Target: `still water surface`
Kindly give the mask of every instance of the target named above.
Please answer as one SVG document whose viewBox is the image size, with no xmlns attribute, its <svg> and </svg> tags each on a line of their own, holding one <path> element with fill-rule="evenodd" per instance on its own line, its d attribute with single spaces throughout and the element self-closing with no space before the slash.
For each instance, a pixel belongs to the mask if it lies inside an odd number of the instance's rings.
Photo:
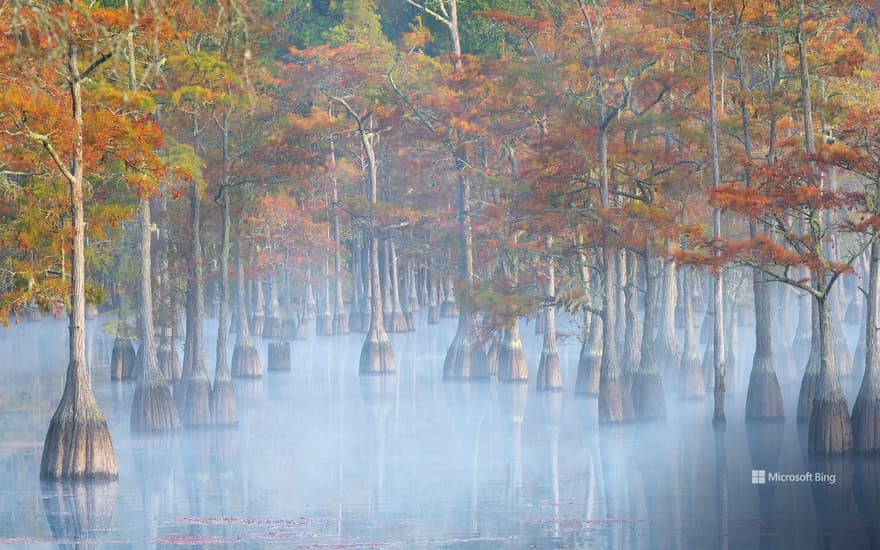
<svg viewBox="0 0 880 550">
<path fill-rule="evenodd" d="M 573 335 L 559 344 L 565 392 L 539 395 L 531 385 L 444 383 L 441 378 L 444 353 L 456 327 L 453 319 L 430 327 L 421 316 L 416 333 L 391 335 L 399 372 L 387 377 L 359 377 L 356 370 L 363 334 L 294 342 L 291 373 L 268 373 L 260 382 L 236 382 L 240 425 L 231 429 L 181 432 L 169 437 L 131 436 L 128 417 L 135 384 L 109 381 L 110 340 L 95 321 L 89 324 L 88 353 L 96 396 L 109 422 L 119 462 L 119 481 L 96 485 L 40 484 L 38 475 L 43 436 L 61 392 L 66 364 L 66 322 L 23 323 L 0 334 L 3 381 L 0 385 L 0 547 L 94 547 L 381 548 L 458 547 L 481 548 L 854 548 L 880 548 L 880 465 L 869 460 L 806 461 L 803 441 L 793 420 L 797 387 L 786 388 L 787 422 L 746 429 L 743 420 L 744 386 L 728 402 L 729 427 L 720 437 L 710 429 L 711 401 L 681 402 L 669 396 L 669 419 L 663 424 L 598 428 L 595 400 L 572 395 L 579 345 Z M 752 483 L 753 470 L 786 474 L 824 473 L 823 481 Z M 533 377 L 541 344 L 531 325 L 523 325 L 523 340 Z M 213 365 L 212 344 L 217 325 L 207 322 L 207 365 Z M 745 348 L 737 353 L 741 363 L 752 354 Z M 265 365 L 266 343 L 258 341 Z"/>
</svg>

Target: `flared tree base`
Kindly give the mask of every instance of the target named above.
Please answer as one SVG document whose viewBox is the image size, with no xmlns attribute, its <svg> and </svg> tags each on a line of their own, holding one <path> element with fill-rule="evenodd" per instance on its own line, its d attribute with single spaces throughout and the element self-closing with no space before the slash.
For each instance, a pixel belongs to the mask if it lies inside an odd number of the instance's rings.
<svg viewBox="0 0 880 550">
<path fill-rule="evenodd" d="M 745 416 L 747 421 L 779 420 L 784 418 L 784 409 L 780 386 L 775 371 L 771 365 L 759 365 L 755 364 L 752 369 L 750 376 L 746 399 L 746 405 Z"/>
<path fill-rule="evenodd" d="M 228 372 L 226 376 L 218 377 L 215 381 L 211 391 L 210 400 L 210 405 L 212 421 L 215 426 L 232 426 L 238 424 L 237 409 L 237 403 L 233 381 L 228 378 Z"/>
<path fill-rule="evenodd" d="M 706 395 L 706 387 L 700 358 L 695 354 L 687 354 L 682 361 L 680 380 L 680 396 L 685 399 L 703 399 Z"/>
<path fill-rule="evenodd" d="M 579 395 L 594 396 L 599 395 L 600 377 L 601 354 L 588 352 L 581 355 L 579 361 L 575 389 L 575 394 Z"/>
<path fill-rule="evenodd" d="M 373 330 L 367 337 L 362 347 L 359 364 L 359 374 L 388 374 L 396 372 L 396 368 L 393 353 L 390 342 L 384 334 L 378 335 Z"/>
<path fill-rule="evenodd" d="M 110 370 L 111 380 L 115 380 L 132 379 L 135 370 L 136 354 L 134 347 L 130 339 L 115 337 L 111 355 Z"/>
<path fill-rule="evenodd" d="M 230 367 L 231 373 L 233 377 L 246 378 L 258 378 L 262 376 L 263 372 L 259 353 L 254 345 L 242 345 L 236 344 L 234 349 Z"/>
<path fill-rule="evenodd" d="M 468 379 L 488 379 L 490 375 L 489 359 L 474 335 L 468 337 L 457 334 L 447 351 L 444 361 L 443 380 Z"/>
<path fill-rule="evenodd" d="M 600 424 L 620 423 L 631 421 L 635 418 L 635 414 L 631 397 L 630 390 L 626 385 L 621 377 L 607 377 L 603 376 L 600 380 L 600 386 L 598 400 L 598 418 Z"/>
<path fill-rule="evenodd" d="M 854 404 L 851 421 L 853 436 L 853 448 L 855 452 L 875 455 L 880 454 L 880 384 L 864 382 Z"/>
<path fill-rule="evenodd" d="M 73 400 L 64 397 L 50 422 L 43 449 L 39 476 L 43 479 L 111 479 L 118 477 L 118 468 L 110 434 L 105 418 L 96 405 L 88 405 L 74 411 Z"/>
<path fill-rule="evenodd" d="M 558 353 L 554 351 L 542 350 L 537 376 L 537 389 L 540 391 L 561 391 L 563 386 Z"/>
<path fill-rule="evenodd" d="M 847 402 L 838 386 L 836 391 L 826 390 L 827 395 L 820 395 L 815 399 L 809 425 L 808 438 L 808 453 L 810 456 L 840 454 L 853 450 L 853 437 Z"/>
<path fill-rule="evenodd" d="M 192 376 L 185 384 L 185 395 L 183 400 L 181 418 L 183 426 L 190 428 L 198 428 L 210 426 L 212 423 L 210 401 L 211 387 L 207 376 L 203 373 Z"/>
<path fill-rule="evenodd" d="M 289 342 L 274 342 L 268 345 L 267 371 L 291 371 L 291 347 Z"/>
<path fill-rule="evenodd" d="M 505 382 L 526 382 L 528 379 L 528 368 L 523 349 L 521 343 L 517 342 L 510 344 L 506 342 L 502 342 L 499 347 L 498 364 L 498 380 Z"/>
<path fill-rule="evenodd" d="M 180 429 L 181 423 L 175 402 L 168 386 L 163 381 L 147 384 L 139 383 L 135 390 L 131 415 L 131 432 L 162 432 Z"/>
<path fill-rule="evenodd" d="M 657 369 L 646 371 L 640 369 L 634 373 L 631 391 L 633 406 L 636 416 L 640 420 L 648 421 L 666 419 L 665 395 L 661 375 Z"/>
</svg>

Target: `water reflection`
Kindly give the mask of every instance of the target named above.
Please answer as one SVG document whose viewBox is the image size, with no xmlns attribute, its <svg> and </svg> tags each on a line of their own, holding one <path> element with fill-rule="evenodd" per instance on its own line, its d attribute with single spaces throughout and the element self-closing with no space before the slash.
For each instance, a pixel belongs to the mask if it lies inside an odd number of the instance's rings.
<svg viewBox="0 0 880 550">
<path fill-rule="evenodd" d="M 74 549 L 97 548 L 107 540 L 117 496 L 117 481 L 87 482 L 46 482 L 41 483 L 43 509 L 54 541 L 61 549 Z"/>
<path fill-rule="evenodd" d="M 134 383 L 110 383 L 108 362 L 111 340 L 99 334 L 91 339 L 95 393 L 112 431 L 122 474 L 107 503 L 86 488 L 44 490 L 37 480 L 42 436 L 64 380 L 64 347 L 46 344 L 66 339 L 65 324 L 45 322 L 0 338 L 0 354 L 12 355 L 16 345 L 22 349 L 22 363 L 6 365 L 0 392 L 0 545 L 52 541 L 72 547 L 122 541 L 133 547 L 225 546 L 236 547 L 373 547 L 394 544 L 407 548 L 444 547 L 570 547 L 635 549 L 738 548 L 871 548 L 880 542 L 880 484 L 877 461 L 857 456 L 843 462 L 815 463 L 803 454 L 792 410 L 784 423 L 744 425 L 744 403 L 730 399 L 727 430 L 718 436 L 711 429 L 711 401 L 682 403 L 671 397 L 665 423 L 599 426 L 596 399 L 575 396 L 572 391 L 543 394 L 528 385 L 491 382 L 471 383 L 442 381 L 444 350 L 455 329 L 454 320 L 431 326 L 422 321 L 419 334 L 391 334 L 400 368 L 395 376 L 360 377 L 356 368 L 362 334 L 296 342 L 291 372 L 267 373 L 263 380 L 236 380 L 240 424 L 224 430 L 185 430 L 170 438 L 133 437 L 128 425 Z M 836 476 L 835 486 L 795 483 L 752 484 L 752 469 L 794 474 L 819 471 Z M 573 338 L 559 344 L 564 371 L 572 381 L 580 344 Z M 521 331 L 528 364 L 536 366 L 541 340 L 529 330 Z M 784 395 L 790 410 L 796 403 L 796 386 Z"/>
</svg>

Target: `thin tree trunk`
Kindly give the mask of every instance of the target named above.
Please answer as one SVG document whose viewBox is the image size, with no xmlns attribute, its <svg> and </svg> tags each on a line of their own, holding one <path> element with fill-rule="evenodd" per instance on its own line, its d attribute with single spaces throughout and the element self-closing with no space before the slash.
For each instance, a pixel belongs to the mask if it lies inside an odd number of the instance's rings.
<svg viewBox="0 0 880 550">
<path fill-rule="evenodd" d="M 726 422 L 724 402 L 725 384 L 725 355 L 724 336 L 723 279 L 719 266 L 714 273 L 713 298 L 715 315 L 713 328 L 714 358 L 713 366 L 714 380 L 714 402 L 713 425 L 717 427 L 723 427 Z M 712 0 L 708 2 L 708 54 L 711 155 L 713 186 L 716 190 L 720 188 L 720 180 L 718 152 L 718 123 L 716 111 L 716 99 L 714 57 L 714 38 Z M 721 237 L 721 213 L 719 208 L 713 208 L 713 237 L 717 242 Z M 717 250 L 714 255 L 719 256 Z"/>
</svg>

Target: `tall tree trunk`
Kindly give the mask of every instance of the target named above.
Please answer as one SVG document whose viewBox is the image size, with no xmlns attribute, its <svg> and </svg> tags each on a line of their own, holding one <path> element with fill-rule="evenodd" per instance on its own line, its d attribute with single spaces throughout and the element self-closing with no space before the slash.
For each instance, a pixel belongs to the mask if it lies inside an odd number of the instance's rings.
<svg viewBox="0 0 880 550">
<path fill-rule="evenodd" d="M 334 252 L 333 256 L 334 266 L 334 298 L 333 331 L 336 334 L 347 334 L 349 331 L 349 321 L 345 311 L 343 292 L 342 277 L 341 246 L 339 223 L 338 217 L 335 206 L 332 211 L 332 230 L 334 246 Z M 334 179 L 333 194 L 333 199 L 335 205 L 338 200 L 338 184 Z M 352 307 L 356 307 L 353 302 Z"/>
<path fill-rule="evenodd" d="M 852 414 L 852 425 L 854 448 L 857 452 L 876 454 L 880 453 L 880 358 L 877 351 L 877 327 L 878 304 L 880 300 L 880 239 L 874 234 L 871 247 L 868 283 L 867 309 L 865 319 L 864 335 L 865 341 L 865 368 L 860 389 L 854 404 Z"/>
<path fill-rule="evenodd" d="M 165 431 L 180 428 L 180 419 L 168 384 L 158 367 L 155 339 L 155 326 L 153 320 L 151 257 L 152 225 L 149 198 L 141 198 L 140 210 L 141 242 L 140 250 L 139 297 L 139 314 L 141 329 L 141 377 L 135 389 L 131 412 L 131 428 L 133 432 L 144 431 Z"/>
<path fill-rule="evenodd" d="M 600 423 L 611 423 L 627 421 L 635 417 L 629 388 L 623 382 L 618 361 L 617 344 L 615 332 L 617 318 L 616 303 L 617 261 L 619 257 L 611 247 L 607 228 L 603 234 L 602 252 L 603 272 L 603 340 L 598 403 Z M 600 184 L 599 192 L 601 208 L 606 211 L 610 209 L 610 189 L 608 169 L 607 131 L 608 123 L 603 90 L 604 84 L 599 82 L 596 90 L 599 122 L 597 138 Z"/>
<path fill-rule="evenodd" d="M 487 378 L 489 374 L 488 358 L 478 337 L 472 312 L 461 307 L 456 334 L 448 349 L 444 362 L 443 379 Z M 461 283 L 469 288 L 473 281 L 473 273 L 472 224 L 470 216 L 471 185 L 464 171 L 468 163 L 464 150 L 456 150 L 455 157 L 458 186 L 458 218 L 460 263 L 459 275 Z M 447 296 L 447 301 L 455 295 L 451 291 Z"/>
<path fill-rule="evenodd" d="M 632 392 L 634 407 L 639 419 L 644 420 L 662 419 L 666 417 L 665 398 L 661 376 L 656 364 L 654 349 L 654 340 L 653 336 L 656 310 L 651 306 L 657 300 L 657 278 L 659 274 L 655 273 L 655 261 L 651 244 L 646 242 L 644 259 L 645 287 L 644 316 L 643 320 L 640 362 L 633 381 Z"/>
<path fill-rule="evenodd" d="M 189 303 L 190 308 L 187 312 L 187 338 L 191 346 L 190 357 L 190 373 L 184 384 L 183 409 L 181 416 L 184 426 L 191 427 L 205 426 L 211 424 L 210 397 L 210 383 L 204 361 L 203 326 L 204 315 L 203 266 L 200 232 L 200 219 L 201 202 L 197 185 L 193 181 L 190 185 L 191 262 L 190 277 L 188 291 L 190 295 Z M 188 335 L 191 330 L 192 336 Z"/>
<path fill-rule="evenodd" d="M 684 310 L 685 332 L 685 339 L 680 368 L 680 386 L 681 395 L 686 398 L 701 398 L 705 396 L 705 384 L 701 367 L 701 363 L 697 348 L 697 338 L 695 330 L 695 321 L 692 300 L 692 290 L 694 275 L 693 270 L 687 269 L 682 274 L 683 306 Z"/>
<path fill-rule="evenodd" d="M 218 308 L 218 332 L 216 348 L 216 361 L 214 382 L 211 395 L 211 407 L 213 422 L 218 425 L 231 425 L 237 423 L 237 406 L 232 382 L 231 373 L 227 358 L 227 347 L 229 299 L 229 264 L 230 242 L 229 198 L 227 190 L 221 188 L 220 195 L 221 221 L 220 272 L 220 292 Z M 226 184 L 225 180 L 222 185 Z"/>
<path fill-rule="evenodd" d="M 663 286 L 662 299 L 658 301 L 660 311 L 659 326 L 654 343 L 655 355 L 655 360 L 660 368 L 669 375 L 676 374 L 680 364 L 682 351 L 677 338 L 675 328 L 675 313 L 678 300 L 677 273 L 677 267 L 673 260 L 667 260 L 662 270 L 662 281 Z"/>
<path fill-rule="evenodd" d="M 761 270 L 753 268 L 752 273 L 756 343 L 746 400 L 746 420 L 779 419 L 784 417 L 782 396 L 773 361 L 771 304 L 772 298 L 768 281 Z M 735 57 L 739 86 L 741 91 L 740 108 L 744 154 L 747 159 L 752 159 L 751 122 L 751 115 L 747 97 L 747 70 L 740 50 L 737 48 Z M 755 239 L 765 230 L 752 219 L 749 224 L 750 239 Z M 747 188 L 752 188 L 751 166 L 746 166 L 744 175 Z"/>
<path fill-rule="evenodd" d="M 41 458 L 40 477 L 46 479 L 75 478 L 115 478 L 118 474 L 118 467 L 107 423 L 95 400 L 85 359 L 85 229 L 83 199 L 83 138 L 82 95 L 77 45 L 72 39 L 68 45 L 67 61 L 70 85 L 69 89 L 73 120 L 73 154 L 71 169 L 64 174 L 68 182 L 74 235 L 71 276 L 71 304 L 69 328 L 69 361 L 64 390 L 59 404 L 50 422 Z"/>
<path fill-rule="evenodd" d="M 562 379 L 556 343 L 556 322 L 554 301 L 556 293 L 555 272 L 555 267 L 552 255 L 552 236 L 548 234 L 545 238 L 548 253 L 547 266 L 547 276 L 546 299 L 550 301 L 545 307 L 545 316 L 546 322 L 542 349 L 537 376 L 537 390 L 562 390 Z"/>
<path fill-rule="evenodd" d="M 393 240 L 389 239 L 387 242 L 387 261 L 390 273 L 389 281 L 391 304 L 389 316 L 385 318 L 386 329 L 390 332 L 406 332 L 410 330 L 401 305 L 400 296 L 398 266 L 398 260 L 396 252 L 396 248 Z"/>
<path fill-rule="evenodd" d="M 235 255 L 236 265 L 237 292 L 236 301 L 236 325 L 237 331 L 231 366 L 231 373 L 233 377 L 258 378 L 262 376 L 262 366 L 260 357 L 252 339 L 247 318 L 246 297 L 246 283 L 244 274 L 242 233 L 241 220 L 236 235 L 236 251 Z"/>
<path fill-rule="evenodd" d="M 720 428 L 726 423 L 724 402 L 725 384 L 725 355 L 724 336 L 723 279 L 719 266 L 713 274 L 714 278 L 713 292 L 714 312 L 713 340 L 714 352 L 713 370 L 714 378 L 714 402 L 713 425 Z M 714 57 L 714 38 L 712 0 L 708 2 L 708 56 L 711 154 L 713 189 L 720 189 L 720 172 L 718 154 L 718 123 L 716 111 L 716 97 Z M 721 214 L 720 209 L 716 207 L 713 211 L 713 240 L 718 241 L 721 237 Z M 715 250 L 714 255 L 718 256 L 719 252 Z"/>
<path fill-rule="evenodd" d="M 833 357 L 831 318 L 826 289 L 826 294 L 816 297 L 819 321 L 818 327 L 821 347 L 821 365 L 819 387 L 815 397 L 808 432 L 808 455 L 826 455 L 843 453 L 853 449 L 853 435 L 850 421 L 848 405 L 839 380 Z"/>
<path fill-rule="evenodd" d="M 637 254 L 628 249 L 626 266 L 627 272 L 626 283 L 624 289 L 625 299 L 624 303 L 625 325 L 623 356 L 623 372 L 627 386 L 631 388 L 634 377 L 640 363 L 641 325 L 638 318 L 638 291 L 637 286 L 638 278 L 639 258 Z"/>
<path fill-rule="evenodd" d="M 370 226 L 365 237 L 370 246 L 369 250 L 370 326 L 361 351 L 359 366 L 359 374 L 377 374 L 392 373 L 396 371 L 392 348 L 384 327 L 383 316 L 382 291 L 380 281 L 379 250 L 379 241 L 371 212 L 370 217 Z M 372 134 L 365 126 L 362 120 L 358 119 L 360 141 L 367 158 L 368 179 L 367 184 L 367 199 L 373 206 L 378 202 L 378 185 L 377 164 L 372 141 Z"/>
</svg>

